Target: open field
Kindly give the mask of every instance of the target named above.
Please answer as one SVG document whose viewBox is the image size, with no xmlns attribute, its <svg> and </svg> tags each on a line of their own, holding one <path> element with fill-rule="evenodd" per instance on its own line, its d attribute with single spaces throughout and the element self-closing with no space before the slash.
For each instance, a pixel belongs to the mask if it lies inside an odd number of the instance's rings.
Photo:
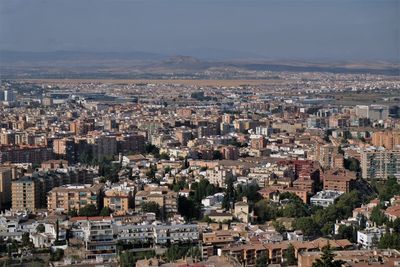
<svg viewBox="0 0 400 267">
<path fill-rule="evenodd" d="M 232 87 L 244 85 L 266 85 L 281 84 L 285 82 L 284 80 L 237 80 L 233 79 L 229 80 L 215 80 L 179 79 L 159 79 L 155 80 L 151 79 L 134 79 L 130 80 L 124 79 L 16 79 L 16 80 L 33 83 L 63 84 L 71 84 L 94 83 L 100 83 L 123 84 L 138 84 L 142 83 L 159 84 L 179 84 L 186 85 L 209 86 L 213 86 Z"/>
</svg>

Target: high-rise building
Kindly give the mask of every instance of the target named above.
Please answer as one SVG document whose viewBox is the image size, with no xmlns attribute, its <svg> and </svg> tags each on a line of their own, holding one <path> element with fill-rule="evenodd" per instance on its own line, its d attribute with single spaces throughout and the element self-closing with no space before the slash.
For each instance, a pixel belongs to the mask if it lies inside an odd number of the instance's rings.
<svg viewBox="0 0 400 267">
<path fill-rule="evenodd" d="M 14 91 L 12 90 L 4 90 L 4 101 L 7 102 L 11 102 L 9 103 L 15 102 L 16 98 L 15 97 Z"/>
<path fill-rule="evenodd" d="M 336 146 L 329 144 L 318 144 L 316 145 L 315 156 L 315 160 L 316 160 L 320 163 L 322 167 L 327 168 L 339 168 L 343 167 L 343 156 L 339 154 L 338 153 L 338 149 Z"/>
<path fill-rule="evenodd" d="M 186 146 L 188 142 L 188 141 L 192 139 L 192 135 L 191 131 L 184 128 L 180 129 L 177 129 L 175 133 L 175 135 L 178 141 L 184 146 Z"/>
<path fill-rule="evenodd" d="M 375 121 L 384 120 L 388 119 L 389 111 L 389 110 L 388 106 L 380 105 L 371 105 L 369 108 L 369 118 L 371 121 Z"/>
<path fill-rule="evenodd" d="M 101 135 L 103 136 L 99 136 L 92 138 L 88 139 L 88 144 L 90 144 L 92 148 L 93 156 L 93 158 L 100 160 L 101 160 L 105 157 L 108 157 L 116 155 L 117 151 L 117 141 L 115 136 L 105 136 Z"/>
<path fill-rule="evenodd" d="M 13 169 L 4 167 L 5 168 L 0 167 L 0 208 L 3 208 L 4 204 L 9 203 L 11 200 L 11 186 L 12 174 L 12 170 Z"/>
<path fill-rule="evenodd" d="M 389 111 L 389 110 L 388 106 L 380 105 L 373 105 L 369 106 L 361 105 L 357 105 L 355 109 L 356 116 L 360 118 L 367 118 L 373 121 L 385 120 L 388 119 Z"/>
<path fill-rule="evenodd" d="M 12 181 L 12 209 L 15 211 L 22 211 L 26 210 L 30 211 L 34 211 L 39 208 L 40 204 L 40 195 L 39 188 L 38 184 L 36 180 L 30 177 L 24 177 L 18 180 Z"/>
<path fill-rule="evenodd" d="M 361 160 L 362 178 L 370 180 L 386 180 L 390 176 L 394 176 L 400 179 L 400 150 L 388 150 L 381 148 L 369 148 L 362 151 L 361 156 Z"/>
</svg>

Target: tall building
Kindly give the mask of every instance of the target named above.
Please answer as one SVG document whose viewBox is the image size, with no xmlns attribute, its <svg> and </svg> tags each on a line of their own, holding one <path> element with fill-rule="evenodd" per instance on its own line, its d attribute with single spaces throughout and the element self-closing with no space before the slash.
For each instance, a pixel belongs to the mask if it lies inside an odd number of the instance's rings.
<svg viewBox="0 0 400 267">
<path fill-rule="evenodd" d="M 187 146 L 188 141 L 192 139 L 192 135 L 191 131 L 188 130 L 184 128 L 176 130 L 175 135 L 177 139 L 183 146 Z"/>
<path fill-rule="evenodd" d="M 23 211 L 25 210 L 34 211 L 39 208 L 40 204 L 40 197 L 39 186 L 36 180 L 30 177 L 24 177 L 18 180 L 12 181 L 12 209 L 15 211 Z"/>
<path fill-rule="evenodd" d="M 388 119 L 389 114 L 389 110 L 388 106 L 380 105 L 373 105 L 369 106 L 361 105 L 357 105 L 355 109 L 356 116 L 360 118 L 367 118 L 371 120 L 372 121 L 384 120 Z"/>
<path fill-rule="evenodd" d="M 13 90 L 4 90 L 4 101 L 7 102 L 11 102 L 9 103 L 15 102 L 16 99 L 15 94 Z"/>
<path fill-rule="evenodd" d="M 127 154 L 136 153 L 143 153 L 145 150 L 145 138 L 143 135 L 135 134 L 126 134 L 117 138 L 117 149 L 118 153 L 121 153 L 127 155 Z"/>
<path fill-rule="evenodd" d="M 355 113 L 358 118 L 369 118 L 369 106 L 363 105 L 357 105 L 355 108 Z"/>
<path fill-rule="evenodd" d="M 389 110 L 388 106 L 380 105 L 371 105 L 369 108 L 369 118 L 371 121 L 375 121 L 384 120 L 388 119 L 389 111 Z"/>
<path fill-rule="evenodd" d="M 320 163 L 323 168 L 342 168 L 343 166 L 343 157 L 342 155 L 338 153 L 338 150 L 336 146 L 329 144 L 318 144 L 316 145 L 315 156 L 315 160 L 316 160 Z"/>
<path fill-rule="evenodd" d="M 362 178 L 370 180 L 374 179 L 379 180 L 386 180 L 390 176 L 394 176 L 400 179 L 400 150 L 387 150 L 380 148 L 369 148 L 362 151 L 361 156 L 361 160 Z"/>
<path fill-rule="evenodd" d="M 99 161 L 106 157 L 112 156 L 116 155 L 117 151 L 117 141 L 115 136 L 99 136 L 92 138 L 88 139 L 88 144 L 92 145 L 93 158 L 98 159 Z"/>
<path fill-rule="evenodd" d="M 64 138 L 62 139 L 57 139 L 53 140 L 53 151 L 54 153 L 58 158 L 65 159 L 70 163 L 78 161 L 77 160 L 75 148 L 75 143 L 73 139 L 70 139 Z"/>
<path fill-rule="evenodd" d="M 4 204 L 9 203 L 11 200 L 11 187 L 12 173 L 12 169 L 10 168 L 1 168 L 0 166 L 0 208 L 4 208 Z"/>
</svg>

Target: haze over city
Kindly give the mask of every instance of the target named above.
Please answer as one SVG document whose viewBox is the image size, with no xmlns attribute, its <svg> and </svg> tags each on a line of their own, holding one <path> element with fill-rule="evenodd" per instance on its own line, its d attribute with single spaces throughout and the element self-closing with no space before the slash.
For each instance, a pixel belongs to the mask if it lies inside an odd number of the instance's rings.
<svg viewBox="0 0 400 267">
<path fill-rule="evenodd" d="M 59 1 L 2 1 L 0 5 L 0 50 L 23 51 L 85 51 L 108 52 L 127 52 L 138 51 L 169 55 L 185 55 L 208 59 L 228 59 L 247 58 L 258 59 L 357 60 L 388 60 L 398 62 L 400 42 L 399 1 L 382 0 L 384 1 L 359 0 L 317 1 L 313 0 L 297 1 L 288 0 L 282 1 L 271 0 L 205 1 L 178 0 L 162 1 L 85 0 Z"/>
</svg>

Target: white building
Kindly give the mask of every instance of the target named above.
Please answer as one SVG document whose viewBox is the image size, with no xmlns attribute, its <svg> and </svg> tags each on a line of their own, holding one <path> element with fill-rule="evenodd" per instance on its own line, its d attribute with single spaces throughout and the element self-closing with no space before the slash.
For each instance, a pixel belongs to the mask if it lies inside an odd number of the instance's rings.
<svg viewBox="0 0 400 267">
<path fill-rule="evenodd" d="M 324 190 L 317 193 L 317 194 L 310 198 L 310 202 L 311 204 L 324 207 L 324 208 L 329 206 L 333 204 L 336 199 L 344 193 L 344 192 L 329 190 Z"/>
<path fill-rule="evenodd" d="M 380 239 L 385 233 L 385 229 L 383 228 L 379 228 L 373 227 L 375 228 L 366 228 L 365 230 L 357 231 L 357 243 L 363 247 L 363 248 L 370 249 L 376 246 Z"/>
</svg>

